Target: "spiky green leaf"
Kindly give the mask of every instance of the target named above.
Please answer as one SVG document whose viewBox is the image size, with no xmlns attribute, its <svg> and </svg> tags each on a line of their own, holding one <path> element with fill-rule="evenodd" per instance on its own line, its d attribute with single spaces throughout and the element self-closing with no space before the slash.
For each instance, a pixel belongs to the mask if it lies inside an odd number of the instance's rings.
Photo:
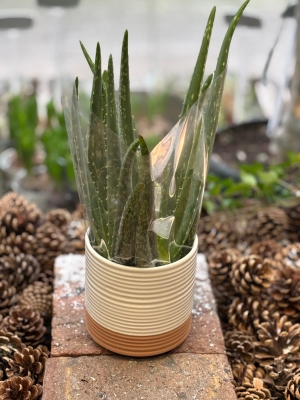
<svg viewBox="0 0 300 400">
<path fill-rule="evenodd" d="M 202 43 L 198 57 L 188 91 L 185 98 L 182 111 L 180 117 L 181 118 L 187 111 L 197 100 L 200 94 L 200 90 L 204 74 L 206 62 L 210 41 L 212 31 L 216 12 L 216 7 L 213 7 L 209 16 L 203 38 Z"/>
</svg>

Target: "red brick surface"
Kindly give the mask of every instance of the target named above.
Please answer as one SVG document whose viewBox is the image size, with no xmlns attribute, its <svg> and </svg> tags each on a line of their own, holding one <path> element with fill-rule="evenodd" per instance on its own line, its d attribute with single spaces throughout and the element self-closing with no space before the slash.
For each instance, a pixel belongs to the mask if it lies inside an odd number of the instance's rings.
<svg viewBox="0 0 300 400">
<path fill-rule="evenodd" d="M 187 339 L 173 351 L 161 356 L 142 359 L 132 359 L 113 354 L 95 343 L 90 337 L 85 328 L 84 293 L 84 256 L 64 255 L 56 259 L 55 280 L 52 352 L 52 358 L 47 361 L 43 400 L 94 399 L 171 399 L 232 400 L 236 399 L 231 383 L 231 372 L 225 355 L 222 333 L 215 308 L 215 301 L 213 297 L 205 263 L 198 255 L 195 295 L 194 300 L 192 329 Z"/>
<path fill-rule="evenodd" d="M 152 400 L 159 400 L 164 399 L 171 400 L 185 399 L 190 400 L 194 399 L 201 400 L 235 400 L 235 394 L 231 382 L 231 373 L 224 355 L 167 354 L 166 355 L 144 359 L 132 359 L 115 355 L 107 356 L 97 356 L 91 357 L 85 356 L 77 358 L 67 357 L 52 358 L 47 362 L 46 377 L 44 383 L 44 393 L 43 400 L 72 400 L 76 399 L 93 400 L 101 399 L 112 400 L 139 400 L 143 399 Z"/>
</svg>

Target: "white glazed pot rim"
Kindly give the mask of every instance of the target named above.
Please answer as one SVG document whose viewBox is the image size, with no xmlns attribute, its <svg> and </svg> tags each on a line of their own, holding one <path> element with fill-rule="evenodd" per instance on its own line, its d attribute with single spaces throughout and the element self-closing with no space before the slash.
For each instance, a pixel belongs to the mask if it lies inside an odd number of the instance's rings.
<svg viewBox="0 0 300 400">
<path fill-rule="evenodd" d="M 103 257 L 93 249 L 89 239 L 89 232 L 90 228 L 88 228 L 85 237 L 85 242 L 89 252 L 93 254 L 93 257 L 100 262 L 105 263 L 109 266 L 116 268 L 122 271 L 129 271 L 131 270 L 135 272 L 140 271 L 140 273 L 148 273 L 155 270 L 156 272 L 159 268 L 160 271 L 165 270 L 172 269 L 177 266 L 180 265 L 193 256 L 195 249 L 198 245 L 198 238 L 196 233 L 194 243 L 188 254 L 184 257 L 175 262 L 164 265 L 157 267 L 136 267 L 123 265 L 109 260 Z"/>
</svg>

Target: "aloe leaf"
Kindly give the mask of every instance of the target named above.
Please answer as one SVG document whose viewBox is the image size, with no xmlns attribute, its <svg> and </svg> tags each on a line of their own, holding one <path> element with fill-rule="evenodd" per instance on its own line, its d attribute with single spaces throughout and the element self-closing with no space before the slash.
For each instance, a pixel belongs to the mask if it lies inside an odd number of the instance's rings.
<svg viewBox="0 0 300 400">
<path fill-rule="evenodd" d="M 137 158 L 139 182 L 144 184 L 144 193 L 143 197 L 147 204 L 148 226 L 150 225 L 151 221 L 154 217 L 155 212 L 154 201 L 154 184 L 152 180 L 151 173 L 151 159 L 147 145 L 143 137 L 139 136 L 140 145 L 141 151 Z M 154 232 L 150 231 L 147 236 L 149 237 L 149 241 L 153 258 L 158 258 L 157 241 L 156 236 Z"/>
<path fill-rule="evenodd" d="M 93 74 L 94 74 L 95 70 L 95 65 L 91 58 L 90 57 L 86 49 L 81 41 L 80 40 L 80 45 L 84 55 L 88 63 Z"/>
<path fill-rule="evenodd" d="M 139 139 L 136 139 L 129 147 L 126 153 L 121 167 L 120 174 L 118 181 L 118 192 L 116 204 L 116 212 L 115 216 L 113 236 L 112 243 L 112 247 L 113 251 L 114 251 L 119 229 L 120 222 L 123 210 L 130 194 L 132 190 L 132 182 L 131 178 L 132 174 L 132 168 L 135 158 L 136 152 L 138 148 L 139 144 Z"/>
<path fill-rule="evenodd" d="M 98 196 L 95 196 L 96 192 L 93 184 L 91 181 L 91 177 L 90 172 L 87 168 L 85 160 L 85 154 L 86 142 L 81 130 L 80 119 L 80 115 L 78 101 L 78 79 L 76 79 L 71 100 L 68 102 L 63 99 L 64 111 L 65 119 L 68 130 L 69 143 L 73 160 L 74 168 L 76 172 L 76 180 L 81 201 L 85 206 L 86 215 L 90 224 L 92 240 L 99 245 L 101 238 L 105 238 L 105 231 L 102 230 L 102 215 L 98 219 L 97 226 L 94 225 L 93 221 L 96 217 L 99 205 L 98 200 Z"/>
<path fill-rule="evenodd" d="M 100 46 L 98 42 L 96 50 L 95 71 L 93 81 L 93 87 L 91 99 L 91 108 L 88 147 L 88 164 L 94 186 L 99 195 L 102 204 L 105 210 L 107 210 L 107 165 L 106 144 L 105 131 L 102 119 L 102 89 L 101 66 L 101 57 Z M 103 222 L 106 218 L 103 215 Z"/>
<path fill-rule="evenodd" d="M 116 209 L 118 189 L 118 183 L 121 167 L 121 159 L 120 146 L 118 133 L 117 114 L 116 109 L 115 92 L 114 81 L 113 60 L 111 55 L 109 58 L 106 83 L 107 91 L 107 163 L 108 173 L 107 182 L 108 204 L 108 220 L 109 242 L 110 251 L 111 249 L 112 241 L 114 229 Z"/>
<path fill-rule="evenodd" d="M 102 76 L 102 118 L 105 125 L 107 125 L 107 72 L 108 71 L 104 70 Z"/>
<path fill-rule="evenodd" d="M 118 128 L 117 117 L 117 113 L 115 97 L 114 73 L 113 66 L 113 59 L 111 55 L 110 55 L 108 64 L 107 75 L 107 125 L 111 130 L 113 132 L 117 134 L 119 134 Z"/>
<path fill-rule="evenodd" d="M 202 43 L 198 57 L 188 91 L 186 95 L 180 117 L 181 118 L 186 112 L 197 100 L 199 96 L 200 92 L 201 84 L 203 79 L 210 40 L 214 22 L 216 10 L 216 7 L 213 7 L 209 16 L 205 31 L 203 37 Z"/>
<path fill-rule="evenodd" d="M 129 69 L 128 42 L 128 32 L 126 29 L 124 36 L 122 47 L 121 62 L 120 77 L 119 100 L 119 104 L 120 126 L 121 130 L 120 133 L 123 140 L 128 148 L 134 140 L 134 132 L 132 120 L 132 116 L 130 98 L 130 92 Z"/>
<path fill-rule="evenodd" d="M 214 75 L 214 79 L 215 81 L 218 77 L 220 75 L 226 70 L 228 58 L 229 50 L 232 38 L 236 27 L 239 20 L 242 15 L 244 10 L 250 1 L 251 0 L 246 0 L 237 12 L 234 17 L 229 26 L 221 47 Z"/>
<path fill-rule="evenodd" d="M 91 103 L 90 107 L 91 109 L 91 113 L 98 117 L 100 120 L 102 117 L 102 87 L 101 66 L 101 54 L 100 45 L 98 42 L 96 48 L 95 67 L 93 81 L 92 93 L 91 98 Z"/>
<path fill-rule="evenodd" d="M 142 267 L 147 266 L 151 263 L 152 258 L 149 237 L 149 226 L 148 205 L 146 199 L 142 203 L 138 217 L 136 233 L 135 256 L 136 266 Z"/>
<path fill-rule="evenodd" d="M 210 74 L 205 81 L 201 89 L 201 94 L 204 94 L 206 91 L 210 86 L 213 79 L 213 74 Z"/>
<path fill-rule="evenodd" d="M 76 97 L 78 101 L 79 93 L 79 82 L 78 77 L 76 77 L 75 82 L 73 95 L 76 94 Z"/>
<path fill-rule="evenodd" d="M 187 193 L 187 200 L 183 211 L 180 220 L 180 224 L 178 224 L 178 219 L 175 228 L 175 243 L 178 245 L 184 244 L 189 233 L 192 225 L 194 221 L 195 214 L 198 210 L 200 197 L 202 194 L 203 184 L 195 174 L 191 173 L 190 177 L 185 182 L 183 190 Z M 180 253 L 180 247 L 175 248 L 171 249 L 171 262 L 175 261 Z M 175 224 L 176 222 L 176 214 L 175 216 Z M 178 217 L 179 214 L 176 213 Z M 178 210 L 179 213 L 179 207 Z"/>
<path fill-rule="evenodd" d="M 139 213 L 139 208 L 140 200 L 144 186 L 143 184 L 137 184 L 131 193 L 127 201 L 123 211 L 119 229 L 118 234 L 116 245 L 116 249 L 114 257 L 117 261 L 123 264 L 130 265 L 134 262 L 135 254 L 136 235 L 137 221 L 137 217 Z"/>
<path fill-rule="evenodd" d="M 144 190 L 144 199 L 147 200 L 148 207 L 147 211 L 150 219 L 153 215 L 154 209 L 154 191 L 153 184 L 151 176 L 151 161 L 149 151 L 146 143 L 143 137 L 139 135 L 139 142 L 141 150 L 137 158 L 138 162 L 138 166 L 139 182 L 143 183 L 145 187 Z"/>
</svg>

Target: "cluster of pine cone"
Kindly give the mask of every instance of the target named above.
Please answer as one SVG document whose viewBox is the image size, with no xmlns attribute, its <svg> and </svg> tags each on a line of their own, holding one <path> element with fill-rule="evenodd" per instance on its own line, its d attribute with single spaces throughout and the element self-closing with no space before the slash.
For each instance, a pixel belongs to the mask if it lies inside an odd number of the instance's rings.
<svg viewBox="0 0 300 400">
<path fill-rule="evenodd" d="M 207 255 L 210 277 L 223 329 L 226 349 L 233 373 L 237 398 L 241 400 L 300 400 L 300 394 L 300 205 L 283 209 L 271 208 L 258 213 L 247 220 L 244 216 L 229 221 L 218 219 L 218 225 L 211 230 L 206 226 L 207 241 L 205 243 L 205 228 L 200 225 L 199 246 Z M 222 232 L 222 226 L 227 228 Z M 218 239 L 213 241 L 212 236 Z"/>
<path fill-rule="evenodd" d="M 49 356 L 49 341 L 52 311 L 53 273 L 54 261 L 57 256 L 64 253 L 83 253 L 85 228 L 79 210 L 72 214 L 63 209 L 53 210 L 43 215 L 37 208 L 15 193 L 9 193 L 0 199 L 0 400 L 35 400 L 41 398 L 43 377 L 46 360 Z"/>
</svg>

